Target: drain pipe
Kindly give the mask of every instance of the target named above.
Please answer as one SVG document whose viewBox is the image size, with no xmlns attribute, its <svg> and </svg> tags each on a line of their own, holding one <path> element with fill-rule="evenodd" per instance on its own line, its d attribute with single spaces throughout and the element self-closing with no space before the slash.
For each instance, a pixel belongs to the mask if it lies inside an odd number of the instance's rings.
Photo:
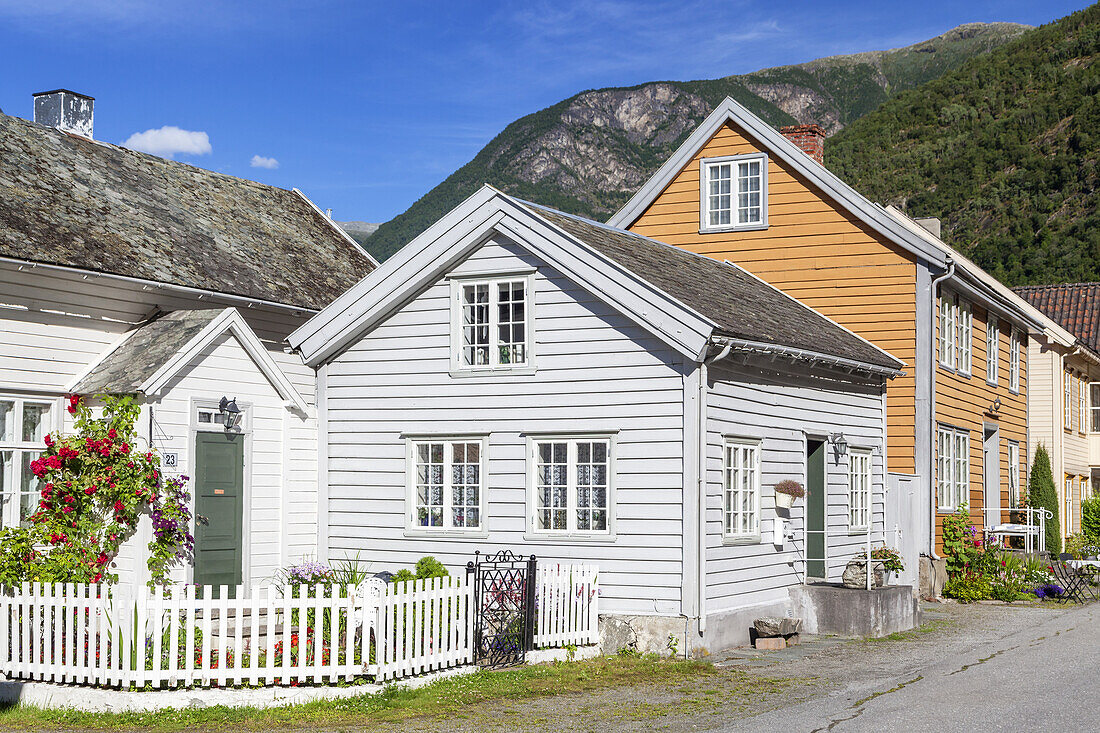
<svg viewBox="0 0 1100 733">
<path fill-rule="evenodd" d="M 930 371 L 931 377 L 929 443 L 929 479 L 932 504 L 929 508 L 930 512 L 929 536 L 930 540 L 929 555 L 930 559 L 939 559 L 936 550 L 936 520 L 938 507 L 936 477 L 937 424 L 936 419 L 936 391 L 938 360 L 936 355 L 937 339 L 936 331 L 939 322 L 938 291 L 939 284 L 955 275 L 955 261 L 949 256 L 946 260 L 947 270 L 933 279 L 930 285 L 933 320 L 933 326 L 930 330 L 931 347 L 930 352 Z"/>
<path fill-rule="evenodd" d="M 697 593 L 698 629 L 700 636 L 706 631 L 706 493 L 707 489 L 706 476 L 706 466 L 708 442 L 707 425 L 708 397 L 708 365 L 728 357 L 733 345 L 726 343 L 714 356 L 704 356 L 699 366 L 700 374 L 697 405 L 698 409 L 697 483 L 696 490 L 698 499 L 697 534 Z"/>
</svg>

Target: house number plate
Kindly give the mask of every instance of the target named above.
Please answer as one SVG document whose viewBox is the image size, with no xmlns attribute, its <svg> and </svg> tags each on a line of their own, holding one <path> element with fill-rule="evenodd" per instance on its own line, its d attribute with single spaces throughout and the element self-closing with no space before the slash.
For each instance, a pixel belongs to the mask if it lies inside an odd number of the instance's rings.
<svg viewBox="0 0 1100 733">
<path fill-rule="evenodd" d="M 161 454 L 162 462 L 162 466 L 167 469 L 170 468 L 176 468 L 178 465 L 178 453 L 174 452 L 165 452 Z"/>
</svg>

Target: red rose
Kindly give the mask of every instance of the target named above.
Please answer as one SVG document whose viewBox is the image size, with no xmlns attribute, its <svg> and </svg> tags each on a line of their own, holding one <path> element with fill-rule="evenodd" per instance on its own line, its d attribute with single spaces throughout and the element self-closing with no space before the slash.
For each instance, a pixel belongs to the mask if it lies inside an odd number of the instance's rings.
<svg viewBox="0 0 1100 733">
<path fill-rule="evenodd" d="M 117 433 L 115 429 L 111 427 L 108 431 L 108 437 L 113 440 L 117 437 Z"/>
<path fill-rule="evenodd" d="M 45 439 L 44 437 L 44 442 L 47 447 L 52 447 L 54 444 L 51 434 L 46 434 Z"/>
</svg>

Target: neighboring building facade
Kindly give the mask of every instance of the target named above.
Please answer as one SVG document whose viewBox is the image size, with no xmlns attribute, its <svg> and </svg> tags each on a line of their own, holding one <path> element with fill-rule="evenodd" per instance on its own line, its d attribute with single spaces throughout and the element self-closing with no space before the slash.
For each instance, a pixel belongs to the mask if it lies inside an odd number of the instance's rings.
<svg viewBox="0 0 1100 733">
<path fill-rule="evenodd" d="M 1081 530 L 1081 502 L 1094 494 L 1096 482 L 1100 477 L 1100 383 L 1100 291 L 1100 283 L 1082 283 L 1045 286 L 1017 287 L 1014 291 L 1052 321 L 1051 333 L 1033 343 L 1030 361 L 1034 393 L 1029 395 L 1031 446 L 1043 444 L 1048 450 L 1059 497 L 1059 520 L 1062 537 L 1067 537 Z"/>
<path fill-rule="evenodd" d="M 1028 364 L 1028 332 L 1038 327 L 1010 291 L 938 239 L 938 224 L 913 222 L 900 211 L 870 203 L 821 165 L 822 133 L 812 125 L 792 128 L 789 140 L 729 98 L 715 110 L 629 202 L 610 220 L 611 224 L 718 259 L 735 262 L 906 362 L 905 376 L 891 382 L 888 394 L 888 465 L 895 485 L 915 484 L 913 507 L 902 520 L 909 543 L 916 541 L 922 553 L 936 553 L 941 541 L 942 518 L 965 502 L 978 525 L 1001 521 L 1026 464 Z"/>
<path fill-rule="evenodd" d="M 631 627 L 641 647 L 656 648 L 685 631 L 685 615 L 695 634 L 687 643 L 717 648 L 745 642 L 753 617 L 787 613 L 807 574 L 838 580 L 846 561 L 865 546 L 870 532 L 876 546 L 884 541 L 885 383 L 900 373 L 900 361 L 744 271 L 646 238 L 514 199 L 487 186 L 453 210 L 289 338 L 318 373 L 322 444 L 323 557 L 365 556 L 382 567 L 408 566 L 427 554 L 460 569 L 477 550 L 536 554 L 542 562 L 587 561 L 600 566 L 600 611 Z M 774 485 L 789 477 L 809 486 L 809 496 L 788 510 L 776 507 Z"/>
<path fill-rule="evenodd" d="M 166 473 L 190 475 L 195 512 L 210 523 L 197 525 L 196 565 L 178 570 L 177 580 L 231 585 L 265 581 L 287 563 L 314 554 L 317 533 L 315 373 L 285 348 L 285 336 L 374 267 L 373 261 L 300 194 L 226 176 L 91 140 L 91 99 L 84 105 L 59 105 L 64 114 L 86 110 L 87 120 L 56 119 L 57 129 L 0 114 L 0 487 L 2 527 L 17 524 L 36 508 L 39 490 L 29 464 L 42 449 L 45 433 L 72 429 L 63 399 L 66 394 L 134 393 L 143 401 L 138 435 L 163 453 Z M 143 581 L 146 571 L 142 551 L 152 531 L 146 519 L 115 561 L 115 569 L 126 579 Z M 224 396 L 241 410 L 239 422 L 225 430 Z"/>
</svg>

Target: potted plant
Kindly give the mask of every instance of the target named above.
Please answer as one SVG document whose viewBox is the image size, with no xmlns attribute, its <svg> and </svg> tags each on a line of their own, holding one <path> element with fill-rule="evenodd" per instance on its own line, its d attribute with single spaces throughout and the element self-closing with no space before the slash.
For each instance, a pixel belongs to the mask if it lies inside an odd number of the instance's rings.
<svg viewBox="0 0 1100 733">
<path fill-rule="evenodd" d="M 871 566 L 873 574 L 872 587 L 879 587 L 888 584 L 890 574 L 899 573 L 905 569 L 900 553 L 895 549 L 884 546 L 880 546 L 872 549 L 871 554 Z M 861 588 L 865 586 L 867 567 L 867 554 L 865 550 L 847 563 L 843 580 L 844 584 L 849 587 Z"/>
<path fill-rule="evenodd" d="M 806 495 L 805 489 L 801 483 L 790 479 L 778 482 L 774 487 L 776 508 L 790 509 L 795 499 L 802 498 Z"/>
</svg>

